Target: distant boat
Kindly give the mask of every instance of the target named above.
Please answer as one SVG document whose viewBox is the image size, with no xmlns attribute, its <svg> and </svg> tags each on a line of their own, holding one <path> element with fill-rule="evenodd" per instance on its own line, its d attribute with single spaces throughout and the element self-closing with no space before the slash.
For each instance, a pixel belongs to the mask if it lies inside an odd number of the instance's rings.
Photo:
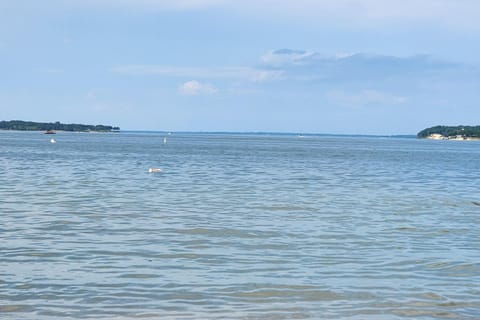
<svg viewBox="0 0 480 320">
<path fill-rule="evenodd" d="M 151 173 L 162 172 L 162 169 L 158 168 L 149 168 L 148 172 Z"/>
<path fill-rule="evenodd" d="M 44 133 L 47 134 L 55 134 L 57 133 L 53 130 L 48 130 Z"/>
<path fill-rule="evenodd" d="M 56 143 L 56 140 L 52 138 L 51 140 L 50 138 L 50 142 L 53 143 L 51 144 Z"/>
<path fill-rule="evenodd" d="M 168 138 L 164 137 L 163 142 L 165 145 L 167 143 L 167 139 Z"/>
</svg>

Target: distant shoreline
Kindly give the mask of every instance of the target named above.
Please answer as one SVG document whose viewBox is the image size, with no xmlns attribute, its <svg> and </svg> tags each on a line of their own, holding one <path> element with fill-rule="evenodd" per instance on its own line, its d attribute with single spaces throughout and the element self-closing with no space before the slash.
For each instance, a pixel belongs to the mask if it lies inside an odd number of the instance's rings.
<svg viewBox="0 0 480 320">
<path fill-rule="evenodd" d="M 443 126 L 439 125 L 434 127 L 427 128 L 421 131 L 417 135 L 417 137 L 422 139 L 441 140 L 467 141 L 476 140 L 480 140 L 480 126 L 465 126 L 461 125 L 457 126 Z"/>
<path fill-rule="evenodd" d="M 394 134 L 390 135 L 386 134 L 358 134 L 336 133 L 316 133 L 294 132 L 290 132 L 246 131 L 177 131 L 155 130 L 128 130 L 121 130 L 122 133 L 143 134 L 150 134 L 181 135 L 197 134 L 200 135 L 226 135 L 267 136 L 293 136 L 301 138 L 316 137 L 354 137 L 377 138 L 397 138 L 416 139 L 416 134 Z"/>
<path fill-rule="evenodd" d="M 283 132 L 260 132 L 218 131 L 179 131 L 147 130 L 126 130 L 104 131 L 73 131 L 55 130 L 56 133 L 111 133 L 134 134 L 152 134 L 175 135 L 216 135 L 259 136 L 284 136 L 302 138 L 325 137 L 342 137 L 346 138 L 350 137 L 363 138 L 375 138 L 382 139 L 386 138 L 409 139 L 416 139 L 416 135 L 412 134 L 408 135 L 404 134 L 394 135 L 355 134 L 340 134 L 318 133 L 305 133 Z M 45 133 L 45 130 L 26 130 L 4 129 L 0 128 L 0 132 L 7 132 L 11 131 L 16 132 L 34 132 Z"/>
<path fill-rule="evenodd" d="M 18 120 L 12 120 L 8 121 L 0 121 L 0 130 L 30 131 L 44 131 L 45 133 L 66 132 L 118 132 L 121 128 L 108 125 L 98 125 L 76 124 L 65 124 L 58 122 L 54 122 L 49 123 L 28 121 Z"/>
<path fill-rule="evenodd" d="M 444 136 L 440 134 L 430 134 L 430 135 L 424 138 L 420 138 L 422 139 L 437 140 L 443 140 L 462 141 L 480 141 L 480 137 L 473 137 L 458 135 L 460 136 Z"/>
</svg>

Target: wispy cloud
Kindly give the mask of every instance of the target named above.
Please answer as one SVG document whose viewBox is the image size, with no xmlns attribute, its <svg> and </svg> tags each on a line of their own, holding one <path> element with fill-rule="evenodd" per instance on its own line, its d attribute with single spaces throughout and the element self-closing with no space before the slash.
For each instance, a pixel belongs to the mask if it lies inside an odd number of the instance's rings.
<svg viewBox="0 0 480 320">
<path fill-rule="evenodd" d="M 463 67 L 457 64 L 435 60 L 433 57 L 426 55 L 419 55 L 403 57 L 358 53 L 338 54 L 333 56 L 329 56 L 313 51 L 283 49 L 269 52 L 262 57 L 262 67 L 272 71 L 281 71 L 283 79 L 311 81 L 352 82 L 356 82 L 394 80 L 417 77 L 420 78 L 430 74 L 436 74 L 444 72 L 449 72 L 453 70 L 461 70 Z"/>
<path fill-rule="evenodd" d="M 210 84 L 206 83 L 202 83 L 198 81 L 194 80 L 193 80 L 183 83 L 179 88 L 179 93 L 183 95 L 209 95 L 217 93 L 219 91 L 217 88 Z"/>
<path fill-rule="evenodd" d="M 241 93 L 247 95 L 253 92 L 272 92 L 276 90 L 281 94 L 291 91 L 318 95 L 332 104 L 353 107 L 387 105 L 391 106 L 409 104 L 409 98 L 403 93 L 408 92 L 410 96 L 429 95 L 440 87 L 478 86 L 479 71 L 464 65 L 436 60 L 433 56 L 424 55 L 406 56 L 406 57 L 359 53 L 341 53 L 333 55 L 327 55 L 311 50 L 280 49 L 270 51 L 259 58 L 259 64 L 255 66 L 217 67 L 186 67 L 154 65 L 128 65 L 113 67 L 111 71 L 120 75 L 140 77 L 157 77 L 183 83 L 176 91 L 182 95 L 211 95 L 221 92 L 213 83 L 220 85 L 223 94 L 228 95 Z"/>
<path fill-rule="evenodd" d="M 127 66 L 120 66 L 112 69 L 112 72 L 129 75 L 159 75 L 179 77 L 190 78 L 199 78 L 206 79 L 210 78 L 233 79 L 237 79 L 246 80 L 254 82 L 261 82 L 279 78 L 283 75 L 283 70 L 277 70 L 259 69 L 247 67 L 232 67 L 210 68 L 180 67 L 170 67 L 155 65 L 129 65 Z"/>
<path fill-rule="evenodd" d="M 419 55 L 407 57 L 402 57 L 356 53 L 347 54 L 341 53 L 333 56 L 329 56 L 313 51 L 283 49 L 271 51 L 262 56 L 260 65 L 256 67 L 218 67 L 214 68 L 198 67 L 177 67 L 157 65 L 125 65 L 112 68 L 112 72 L 127 75 L 153 75 L 195 79 L 219 79 L 242 80 L 253 82 L 264 82 L 274 80 L 346 80 L 353 81 L 357 79 L 365 80 L 399 76 L 400 75 L 415 75 L 458 68 L 459 66 L 452 63 L 437 61 L 430 56 L 424 55 Z"/>
<path fill-rule="evenodd" d="M 286 65 L 294 64 L 302 64 L 306 61 L 308 61 L 311 56 L 316 54 L 308 51 L 301 50 L 283 49 L 279 49 L 281 50 L 276 50 L 268 52 L 267 54 L 263 55 L 261 59 L 264 64 L 278 67 Z"/>
<path fill-rule="evenodd" d="M 377 54 L 355 53 L 339 53 L 333 56 L 326 55 L 319 52 L 287 49 L 275 50 L 269 52 L 262 57 L 262 61 L 266 66 L 277 67 L 292 65 L 295 66 L 306 66 L 311 67 L 316 65 L 323 66 L 358 65 L 362 64 L 370 66 L 379 65 L 387 66 L 387 65 L 403 67 L 409 67 L 422 65 L 424 66 L 445 66 L 448 64 L 435 61 L 431 56 L 425 55 L 419 55 L 404 57 L 381 55 Z"/>
</svg>

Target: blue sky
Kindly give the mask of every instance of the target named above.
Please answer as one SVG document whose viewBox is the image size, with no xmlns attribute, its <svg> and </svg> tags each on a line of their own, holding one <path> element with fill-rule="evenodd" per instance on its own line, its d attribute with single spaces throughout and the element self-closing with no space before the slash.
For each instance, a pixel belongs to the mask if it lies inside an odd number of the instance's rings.
<svg viewBox="0 0 480 320">
<path fill-rule="evenodd" d="M 365 134 L 413 134 L 431 125 L 480 125 L 480 0 L 297 0 L 293 1 L 253 0 L 47 0 L 0 0 L 0 120 L 20 119 L 37 121 L 119 125 L 123 129 L 181 131 L 268 131 Z"/>
</svg>

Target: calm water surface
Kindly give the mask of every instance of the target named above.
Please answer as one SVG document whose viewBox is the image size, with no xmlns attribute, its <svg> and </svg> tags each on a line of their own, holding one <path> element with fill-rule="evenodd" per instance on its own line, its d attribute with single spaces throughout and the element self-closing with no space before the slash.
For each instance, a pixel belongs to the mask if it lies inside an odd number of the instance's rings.
<svg viewBox="0 0 480 320">
<path fill-rule="evenodd" d="M 57 133 L 55 145 L 49 142 L 51 137 L 37 132 L 1 132 L 0 139 L 0 319 L 354 319 L 480 319 L 480 142 L 432 141 L 411 139 L 313 136 L 206 134 L 174 134 L 167 136 L 159 133 L 80 134 L 76 133 Z M 163 168 L 163 173 L 148 173 L 149 166 Z"/>
</svg>

